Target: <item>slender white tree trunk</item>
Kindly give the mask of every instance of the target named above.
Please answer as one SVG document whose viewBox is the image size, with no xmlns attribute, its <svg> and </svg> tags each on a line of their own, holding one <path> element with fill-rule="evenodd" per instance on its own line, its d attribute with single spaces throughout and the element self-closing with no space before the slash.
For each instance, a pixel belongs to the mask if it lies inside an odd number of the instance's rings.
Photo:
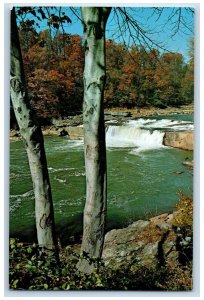
<svg viewBox="0 0 204 300">
<path fill-rule="evenodd" d="M 86 202 L 84 212 L 83 236 L 81 252 L 86 254 L 91 258 L 101 259 L 104 240 L 104 234 L 106 214 L 107 189 L 106 178 L 106 154 L 105 137 L 104 116 L 103 105 L 104 91 L 106 76 L 105 51 L 105 32 L 106 22 L 112 8 L 96 7 L 81 7 L 85 41 L 85 58 L 84 81 L 84 100 L 83 107 L 84 137 L 85 164 L 86 172 Z M 83 272 L 89 273 L 94 271 L 95 266 L 86 259 L 82 259 L 78 264 L 78 269 Z"/>
<path fill-rule="evenodd" d="M 21 53 L 16 20 L 15 9 L 13 8 L 11 12 L 11 54 L 10 77 L 10 84 L 11 98 L 15 114 L 20 130 L 21 135 L 23 138 L 25 143 L 32 179 L 35 198 L 35 211 L 37 234 L 38 243 L 44 251 L 52 253 L 56 252 L 57 246 L 55 232 L 54 215 L 50 182 L 48 172 L 42 132 L 40 126 L 36 125 L 29 103 L 25 78 L 24 74 L 22 57 Z"/>
</svg>

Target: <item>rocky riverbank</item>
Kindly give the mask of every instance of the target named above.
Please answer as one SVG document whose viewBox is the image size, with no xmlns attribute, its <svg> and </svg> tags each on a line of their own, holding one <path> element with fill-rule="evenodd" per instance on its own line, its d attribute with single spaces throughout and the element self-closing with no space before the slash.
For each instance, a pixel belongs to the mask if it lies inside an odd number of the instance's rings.
<svg viewBox="0 0 204 300">
<path fill-rule="evenodd" d="M 163 143 L 164 145 L 168 146 L 185 150 L 190 150 L 191 152 L 194 148 L 194 132 L 192 131 L 177 132 L 173 131 L 175 132 L 166 132 L 164 136 Z"/>
<path fill-rule="evenodd" d="M 117 108 L 105 109 L 104 113 L 105 117 L 105 121 L 114 120 L 119 122 L 123 122 L 132 119 L 145 117 L 152 116 L 166 115 L 177 114 L 191 114 L 195 111 L 193 105 L 189 105 L 187 106 L 182 106 L 178 108 L 174 107 L 168 107 L 164 109 L 161 109 L 153 107 L 136 108 L 132 109 L 121 108 Z M 72 126 L 79 126 L 83 124 L 83 118 L 82 114 L 78 114 L 80 115 L 71 116 L 66 119 L 52 119 L 52 125 L 42 127 L 44 134 L 59 135 L 60 129 L 65 127 Z M 18 137 L 18 132 L 12 128 L 11 133 L 11 137 Z"/>
<path fill-rule="evenodd" d="M 108 122 L 111 126 L 110 122 L 112 121 L 114 125 L 123 123 L 129 120 L 133 120 L 137 118 L 143 117 L 163 115 L 174 114 L 189 114 L 193 113 L 193 106 L 192 105 L 188 106 L 184 106 L 179 108 L 172 108 L 160 109 L 152 107 L 140 108 L 128 110 L 127 109 L 117 108 L 109 110 L 105 109 L 105 122 Z M 71 116 L 66 119 L 60 120 L 53 119 L 52 125 L 48 126 L 42 127 L 43 135 L 52 136 L 68 136 L 69 138 L 74 140 L 79 139 L 83 139 L 83 118 L 82 113 L 81 115 Z M 166 132 L 165 134 L 163 143 L 167 146 L 179 148 L 185 150 L 193 150 L 193 131 L 188 131 L 186 132 Z M 20 137 L 19 132 L 15 130 L 10 130 L 10 137 L 11 141 L 17 141 Z"/>
<path fill-rule="evenodd" d="M 187 264 L 192 258 L 192 235 L 193 213 L 193 203 L 192 198 L 181 193 L 179 202 L 176 207 L 178 209 L 170 213 L 165 213 L 152 217 L 147 220 L 139 220 L 126 227 L 119 229 L 113 229 L 106 233 L 102 257 L 106 267 L 116 270 L 120 270 L 124 266 L 129 266 L 130 271 L 134 271 L 138 267 L 154 268 L 168 266 L 178 267 Z M 79 255 L 80 245 L 78 244 L 71 246 Z"/>
<path fill-rule="evenodd" d="M 130 264 L 131 268 L 130 269 L 141 267 L 153 267 L 171 265 L 177 266 L 181 263 L 180 261 L 181 251 L 185 251 L 182 248 L 183 246 L 188 247 L 192 242 L 192 237 L 182 233 L 180 227 L 177 227 L 173 224 L 176 224 L 175 219 L 178 213 L 177 211 L 171 214 L 166 213 L 152 218 L 148 221 L 140 220 L 133 223 L 127 227 L 122 229 L 114 229 L 106 234 L 103 253 L 103 257 L 106 266 L 111 266 L 111 268 L 117 269 L 121 268 L 123 264 Z"/>
<path fill-rule="evenodd" d="M 182 196 L 176 211 L 170 214 L 166 213 L 152 218 L 148 220 L 139 220 L 122 229 L 114 229 L 106 233 L 102 259 L 97 270 L 91 274 L 79 274 L 76 266 L 80 258 L 80 244 L 70 244 L 65 247 L 59 246 L 60 267 L 54 260 L 42 255 L 38 256 L 38 247 L 35 243 L 28 245 L 11 238 L 9 256 L 10 254 L 10 285 L 12 289 L 47 290 L 79 290 L 83 289 L 88 290 L 139 290 L 188 291 L 192 289 L 192 254 L 193 250 L 192 233 L 192 223 L 193 207 L 191 198 Z M 88 256 L 85 252 L 83 257 L 89 260 Z"/>
<path fill-rule="evenodd" d="M 122 280 L 123 285 L 124 275 L 128 283 L 137 289 L 146 288 L 156 285 L 158 289 L 175 290 L 192 290 L 192 253 L 193 249 L 192 232 L 192 198 L 183 197 L 177 210 L 172 213 L 165 213 L 161 215 L 153 217 L 148 220 L 139 220 L 131 224 L 127 227 L 119 229 L 114 229 L 106 233 L 102 257 L 106 274 L 113 274 L 112 280 L 117 281 L 118 276 L 118 283 L 113 283 L 119 288 Z M 75 254 L 79 255 L 80 249 L 80 244 L 69 246 Z"/>
<path fill-rule="evenodd" d="M 168 107 L 164 109 L 162 109 L 154 107 L 147 107 L 131 109 L 121 108 L 117 108 L 105 109 L 105 114 L 118 113 L 129 113 L 134 118 L 146 117 L 151 116 L 169 115 L 174 114 L 192 114 L 194 111 L 194 107 L 191 103 L 190 105 L 188 105 L 177 107 Z"/>
<path fill-rule="evenodd" d="M 104 114 L 105 118 L 105 122 L 112 121 L 115 123 L 121 124 L 126 121 L 144 117 L 148 117 L 176 114 L 192 114 L 194 110 L 193 105 L 188 105 L 190 106 L 183 106 L 179 108 L 175 108 L 169 107 L 165 109 L 161 109 L 153 107 L 148 107 L 132 109 L 119 108 L 105 109 Z M 57 128 L 58 129 L 66 127 L 72 127 L 79 126 L 83 124 L 83 118 L 82 113 L 81 115 L 77 115 L 63 120 L 53 120 L 53 128 Z"/>
</svg>

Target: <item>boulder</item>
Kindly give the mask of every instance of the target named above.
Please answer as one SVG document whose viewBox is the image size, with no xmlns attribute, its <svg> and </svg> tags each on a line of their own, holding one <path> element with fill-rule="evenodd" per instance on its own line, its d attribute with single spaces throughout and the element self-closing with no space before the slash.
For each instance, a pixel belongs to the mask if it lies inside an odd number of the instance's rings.
<svg viewBox="0 0 204 300">
<path fill-rule="evenodd" d="M 175 171 L 174 173 L 178 175 L 183 174 L 185 172 L 183 171 Z"/>
<path fill-rule="evenodd" d="M 79 140 L 83 139 L 83 127 L 79 126 L 68 126 L 70 127 L 66 127 L 65 129 L 68 133 L 70 139 L 73 140 Z"/>
<path fill-rule="evenodd" d="M 58 128 L 52 127 L 48 128 L 43 128 L 42 131 L 43 135 L 46 136 L 59 136 L 59 133 Z"/>
<path fill-rule="evenodd" d="M 104 259 L 106 265 L 110 265 L 116 267 L 114 268 L 119 268 L 123 263 L 129 260 L 131 260 L 133 254 L 144 246 L 145 241 L 139 241 L 141 242 L 136 244 L 135 241 L 134 243 L 136 236 L 140 233 L 149 225 L 149 221 L 145 221 L 139 220 L 126 228 L 120 229 L 114 229 L 107 233 L 105 237 L 104 247 L 103 252 L 102 258 Z"/>
<path fill-rule="evenodd" d="M 66 131 L 64 128 L 60 131 L 59 136 L 63 137 L 68 135 L 67 129 Z"/>
<path fill-rule="evenodd" d="M 182 164 L 191 168 L 193 168 L 194 165 L 194 161 L 184 161 Z"/>
<path fill-rule="evenodd" d="M 181 132 L 166 132 L 164 136 L 163 143 L 164 145 L 172 147 L 179 148 L 185 150 L 193 150 L 194 142 L 194 135 L 193 131 L 185 131 Z"/>
<path fill-rule="evenodd" d="M 181 251 L 181 244 L 178 243 L 179 240 L 187 241 L 180 237 L 174 225 L 174 220 L 176 213 L 169 214 L 168 213 L 155 217 L 154 217 L 147 221 L 140 220 L 135 222 L 127 227 L 122 229 L 114 229 L 107 233 L 105 237 L 104 247 L 102 257 L 106 266 L 116 270 L 120 269 L 124 266 L 129 266 L 131 270 L 137 269 L 139 267 L 143 266 L 152 268 L 160 266 L 173 265 L 177 267 L 180 263 L 179 258 L 179 251 Z"/>
</svg>

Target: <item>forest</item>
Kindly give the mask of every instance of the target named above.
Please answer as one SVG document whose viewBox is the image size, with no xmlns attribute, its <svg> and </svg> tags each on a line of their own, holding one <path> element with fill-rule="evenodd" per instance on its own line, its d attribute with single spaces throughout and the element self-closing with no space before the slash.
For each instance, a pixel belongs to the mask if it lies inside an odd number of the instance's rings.
<svg viewBox="0 0 204 300">
<path fill-rule="evenodd" d="M 121 107 L 131 108 L 138 107 L 153 106 L 158 108 L 175 107 L 192 103 L 193 101 L 194 87 L 193 75 L 194 70 L 193 39 L 189 39 L 189 56 L 188 60 L 184 58 L 182 54 L 173 52 L 161 52 L 157 49 L 148 50 L 143 46 L 137 46 L 133 45 L 127 48 L 123 44 L 119 44 L 113 40 L 106 40 L 106 53 L 107 75 L 104 98 L 104 108 Z M 37 33 L 34 27 L 27 27 L 24 25 L 19 28 L 19 34 L 25 72 L 28 84 L 29 96 L 32 106 L 35 111 L 38 118 L 42 125 L 50 124 L 52 118 L 64 118 L 82 112 L 83 92 L 84 48 L 83 38 L 78 35 L 71 35 L 67 33 L 58 33 L 53 37 L 48 29 Z M 11 117 L 11 126 L 14 121 Z"/>
</svg>

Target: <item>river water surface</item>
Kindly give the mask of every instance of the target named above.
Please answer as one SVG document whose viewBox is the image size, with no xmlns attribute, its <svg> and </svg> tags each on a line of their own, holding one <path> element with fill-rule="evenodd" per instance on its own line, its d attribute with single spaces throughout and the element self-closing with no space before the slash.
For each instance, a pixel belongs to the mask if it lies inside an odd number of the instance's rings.
<svg viewBox="0 0 204 300">
<path fill-rule="evenodd" d="M 144 219 L 160 213 L 172 211 L 178 201 L 178 192 L 183 191 L 192 196 L 193 182 L 192 170 L 181 164 L 184 160 L 193 160 L 193 152 L 187 151 L 162 146 L 163 135 L 166 130 L 193 130 L 192 116 L 176 115 L 157 118 L 132 120 L 120 126 L 110 125 L 106 129 L 107 151 L 108 186 L 108 206 L 107 229 L 125 226 L 130 223 L 139 219 Z M 85 200 L 85 174 L 83 152 L 83 141 L 72 141 L 65 137 L 45 137 L 45 144 L 52 189 L 57 230 L 63 240 L 68 240 L 72 236 L 80 234 L 82 229 L 82 217 Z M 22 141 L 17 141 L 10 144 L 10 235 L 33 241 L 35 236 L 34 199 L 31 178 L 26 155 Z"/>
</svg>

